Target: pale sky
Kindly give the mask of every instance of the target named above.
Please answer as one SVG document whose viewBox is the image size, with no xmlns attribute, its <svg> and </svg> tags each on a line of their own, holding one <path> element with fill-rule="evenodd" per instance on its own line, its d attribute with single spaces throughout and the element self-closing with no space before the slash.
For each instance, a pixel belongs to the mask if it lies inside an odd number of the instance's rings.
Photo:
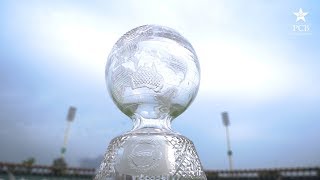
<svg viewBox="0 0 320 180">
<path fill-rule="evenodd" d="M 173 121 L 173 128 L 193 141 L 205 169 L 228 169 L 226 150 L 225 130 L 223 126 L 220 113 L 228 110 L 231 122 L 230 132 L 235 168 L 293 167 L 298 166 L 320 166 L 320 41 L 320 5 L 318 1 L 249 1 L 186 1 L 139 1 L 65 1 L 9 0 L 0 2 L 0 81 L 0 161 L 19 162 L 30 157 L 35 157 L 38 164 L 51 164 L 53 159 L 59 156 L 60 148 L 63 142 L 63 135 L 66 124 L 66 114 L 70 105 L 77 107 L 76 119 L 72 125 L 66 155 L 66 160 L 70 166 L 80 166 L 86 162 L 95 161 L 105 152 L 110 140 L 131 128 L 132 122 L 118 110 L 107 93 L 104 76 L 104 70 L 108 54 L 116 40 L 127 31 L 144 24 L 159 24 L 175 29 L 190 41 L 197 53 L 201 68 L 201 83 L 198 96 L 188 110 Z M 306 13 L 305 22 L 298 20 L 295 14 L 300 8 Z M 293 31 L 293 27 L 310 27 L 307 32 Z"/>
</svg>

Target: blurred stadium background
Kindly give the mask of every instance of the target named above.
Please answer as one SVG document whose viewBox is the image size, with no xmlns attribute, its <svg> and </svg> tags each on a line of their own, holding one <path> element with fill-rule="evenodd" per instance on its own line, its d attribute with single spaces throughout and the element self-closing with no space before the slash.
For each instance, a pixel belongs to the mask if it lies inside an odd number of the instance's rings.
<svg viewBox="0 0 320 180">
<path fill-rule="evenodd" d="M 190 41 L 198 54 L 201 67 L 201 84 L 198 96 L 187 111 L 173 122 L 174 129 L 193 140 L 209 179 L 319 179 L 320 153 L 320 116 L 319 112 L 320 102 L 320 51 L 319 47 L 320 37 L 320 1 L 312 0 L 308 1 L 298 0 L 271 1 L 257 0 L 232 1 L 204 0 L 197 1 L 177 0 L 150 1 L 146 0 L 110 1 L 78 1 L 2 0 L 0 4 L 0 156 L 0 180 L 91 179 L 100 163 L 109 141 L 114 137 L 129 129 L 131 125 L 127 117 L 120 113 L 106 93 L 104 74 L 105 61 L 112 46 L 118 38 L 128 30 L 144 24 L 158 24 L 174 28 Z M 227 147 L 225 128 L 221 122 L 221 111 L 230 111 L 231 122 L 230 135 L 231 147 Z M 78 107 L 74 120 L 73 114 L 67 114 L 70 104 Z M 297 19 L 296 14 L 301 8 L 306 14 L 304 21 Z M 233 155 L 234 166 L 230 169 L 228 154 Z M 309 27 L 302 30 L 296 27 Z"/>
</svg>

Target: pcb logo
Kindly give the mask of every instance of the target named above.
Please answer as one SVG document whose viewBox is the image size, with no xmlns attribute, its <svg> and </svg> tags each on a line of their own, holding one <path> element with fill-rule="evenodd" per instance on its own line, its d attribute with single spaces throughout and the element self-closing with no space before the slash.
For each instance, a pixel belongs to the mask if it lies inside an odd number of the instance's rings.
<svg viewBox="0 0 320 180">
<path fill-rule="evenodd" d="M 301 7 L 298 12 L 293 12 L 293 13 L 296 17 L 296 23 L 292 25 L 292 30 L 294 33 L 292 34 L 301 35 L 310 35 L 311 25 L 307 23 L 306 18 L 306 16 L 310 13 L 308 12 L 304 12 Z"/>
</svg>

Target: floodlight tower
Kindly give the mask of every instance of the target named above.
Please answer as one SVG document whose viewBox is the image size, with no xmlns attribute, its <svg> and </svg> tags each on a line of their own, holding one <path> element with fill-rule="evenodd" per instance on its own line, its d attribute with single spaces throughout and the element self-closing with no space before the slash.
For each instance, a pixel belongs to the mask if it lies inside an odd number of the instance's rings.
<svg viewBox="0 0 320 180">
<path fill-rule="evenodd" d="M 69 110 L 67 116 L 67 125 L 64 135 L 64 140 L 63 145 L 61 149 L 61 158 L 65 158 L 64 157 L 66 151 L 66 148 L 68 140 L 69 133 L 71 125 L 71 124 L 73 121 L 75 117 L 76 109 L 75 107 L 71 106 L 70 105 Z"/>
<path fill-rule="evenodd" d="M 232 171 L 233 169 L 233 165 L 232 152 L 230 142 L 229 130 L 228 128 L 230 125 L 230 121 L 228 115 L 228 113 L 227 112 L 223 112 L 221 113 L 222 117 L 223 123 L 226 128 L 226 132 L 227 146 L 227 153 L 229 161 L 229 170 Z"/>
</svg>

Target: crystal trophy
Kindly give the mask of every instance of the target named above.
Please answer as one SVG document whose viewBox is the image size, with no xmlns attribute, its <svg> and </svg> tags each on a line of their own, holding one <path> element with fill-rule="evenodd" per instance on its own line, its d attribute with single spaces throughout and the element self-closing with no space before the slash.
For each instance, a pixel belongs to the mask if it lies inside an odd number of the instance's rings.
<svg viewBox="0 0 320 180">
<path fill-rule="evenodd" d="M 157 179 L 161 180 L 172 179 L 207 179 L 192 141 L 176 132 L 171 129 L 171 121 L 184 112 L 194 99 L 198 91 L 200 79 L 200 69 L 198 60 L 195 51 L 190 43 L 176 31 L 170 28 L 156 25 L 145 25 L 136 28 L 126 33 L 117 41 L 108 57 L 108 61 L 106 67 L 106 78 L 108 91 L 114 102 L 121 111 L 132 119 L 134 125 L 130 131 L 113 139 L 109 145 L 103 161 L 95 178 L 95 180 Z"/>
</svg>

